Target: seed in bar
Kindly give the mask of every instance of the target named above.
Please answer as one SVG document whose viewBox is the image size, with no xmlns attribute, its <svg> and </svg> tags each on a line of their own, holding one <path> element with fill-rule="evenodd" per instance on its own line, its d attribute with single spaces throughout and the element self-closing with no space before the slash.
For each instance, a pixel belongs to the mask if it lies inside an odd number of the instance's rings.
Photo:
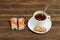
<svg viewBox="0 0 60 40">
<path fill-rule="evenodd" d="M 18 27 L 19 25 L 18 30 L 23 30 L 24 29 L 26 25 L 25 24 L 25 19 L 23 18 L 19 18 L 18 21 Z"/>
<path fill-rule="evenodd" d="M 17 18 L 11 18 L 11 29 L 13 30 L 17 29 Z"/>
</svg>

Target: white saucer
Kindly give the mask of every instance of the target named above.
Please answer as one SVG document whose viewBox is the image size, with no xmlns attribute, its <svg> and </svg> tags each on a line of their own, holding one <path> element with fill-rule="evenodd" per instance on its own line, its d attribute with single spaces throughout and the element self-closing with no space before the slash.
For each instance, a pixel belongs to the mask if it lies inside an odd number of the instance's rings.
<svg viewBox="0 0 60 40">
<path fill-rule="evenodd" d="M 52 24 L 51 20 L 49 20 L 47 21 L 46 30 L 45 32 L 40 32 L 34 31 L 34 27 L 35 27 L 33 19 L 33 17 L 31 17 L 28 22 L 28 28 L 32 31 L 36 33 L 41 34 L 45 33 L 49 31 L 52 25 Z"/>
</svg>

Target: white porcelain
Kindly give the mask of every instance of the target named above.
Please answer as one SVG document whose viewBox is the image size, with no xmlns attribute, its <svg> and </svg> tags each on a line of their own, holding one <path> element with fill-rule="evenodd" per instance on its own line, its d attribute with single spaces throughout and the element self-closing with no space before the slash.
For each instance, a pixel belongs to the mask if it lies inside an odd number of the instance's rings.
<svg viewBox="0 0 60 40">
<path fill-rule="evenodd" d="M 32 31 L 36 33 L 42 34 L 48 32 L 50 29 L 52 25 L 51 19 L 49 15 L 47 15 L 47 13 L 43 11 L 36 11 L 30 19 L 29 18 L 28 24 L 28 28 Z M 37 20 L 34 18 L 36 14 L 41 14 L 39 13 L 44 13 L 44 14 L 46 17 L 46 19 L 42 21 Z M 45 27 L 46 29 L 46 31 L 44 32 L 38 32 L 34 31 L 34 27 L 38 25 L 42 27 Z"/>
</svg>

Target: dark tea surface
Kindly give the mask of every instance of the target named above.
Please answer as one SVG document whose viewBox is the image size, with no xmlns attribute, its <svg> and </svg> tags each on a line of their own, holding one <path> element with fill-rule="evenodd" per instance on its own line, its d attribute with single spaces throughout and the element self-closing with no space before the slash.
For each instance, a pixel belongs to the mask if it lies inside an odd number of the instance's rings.
<svg viewBox="0 0 60 40">
<path fill-rule="evenodd" d="M 45 18 L 47 17 L 43 14 L 37 14 L 36 16 L 35 14 L 35 19 L 39 20 L 40 21 L 47 19 Z"/>
</svg>

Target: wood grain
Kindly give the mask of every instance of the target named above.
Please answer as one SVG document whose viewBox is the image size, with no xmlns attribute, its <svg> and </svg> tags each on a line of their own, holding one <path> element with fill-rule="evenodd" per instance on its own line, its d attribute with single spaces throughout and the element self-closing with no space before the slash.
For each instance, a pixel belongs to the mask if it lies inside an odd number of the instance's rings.
<svg viewBox="0 0 60 40">
<path fill-rule="evenodd" d="M 0 0 L 0 40 L 60 40 L 60 0 Z M 40 10 L 44 10 L 44 9 L 47 3 L 48 4 L 51 6 L 47 9 L 46 13 L 47 11 L 47 14 L 51 16 L 52 23 L 52 27 L 50 31 L 47 33 L 42 35 L 34 33 L 30 30 L 29 30 L 28 26 L 26 26 L 26 28 L 24 30 L 20 31 L 13 31 L 9 28 L 11 27 L 10 24 L 10 19 L 14 17 L 18 18 L 23 17 L 27 20 L 25 21 L 26 25 L 27 25 L 28 21 L 33 15 L 35 11 Z"/>
</svg>

